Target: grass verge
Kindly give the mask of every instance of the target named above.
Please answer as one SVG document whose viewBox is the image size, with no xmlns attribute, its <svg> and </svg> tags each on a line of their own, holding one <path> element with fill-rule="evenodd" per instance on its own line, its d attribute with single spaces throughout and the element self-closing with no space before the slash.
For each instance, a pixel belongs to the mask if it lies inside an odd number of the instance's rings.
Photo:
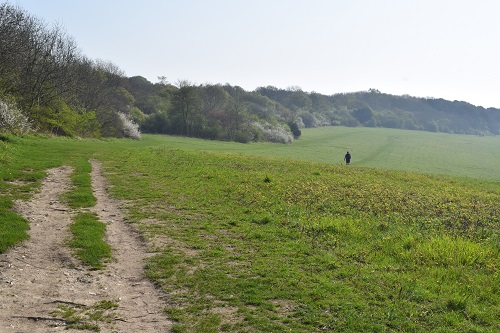
<svg viewBox="0 0 500 333">
<path fill-rule="evenodd" d="M 29 223 L 23 218 L 16 214 L 10 210 L 12 206 L 12 202 L 8 199 L 0 198 L 0 253 L 4 253 L 8 248 L 16 244 L 21 241 L 29 238 L 27 231 L 29 228 Z"/>
</svg>

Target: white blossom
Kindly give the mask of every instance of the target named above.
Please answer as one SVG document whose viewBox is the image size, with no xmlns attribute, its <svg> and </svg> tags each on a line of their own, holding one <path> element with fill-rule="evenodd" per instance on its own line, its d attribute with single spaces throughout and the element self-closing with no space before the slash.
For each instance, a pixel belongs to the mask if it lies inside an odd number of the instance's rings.
<svg viewBox="0 0 500 333">
<path fill-rule="evenodd" d="M 254 126 L 262 132 L 266 140 L 266 141 L 282 143 L 289 143 L 293 142 L 293 134 L 287 131 L 283 125 L 279 124 L 274 127 L 267 123 L 255 122 L 252 125 Z"/>
<path fill-rule="evenodd" d="M 28 119 L 15 105 L 1 101 L 0 102 L 0 131 L 4 131 L 19 135 L 23 135 L 34 131 L 33 126 L 33 122 Z"/>
<path fill-rule="evenodd" d="M 139 125 L 137 124 L 127 116 L 123 113 L 119 113 L 120 120 L 122 121 L 122 125 L 123 135 L 126 137 L 138 140 L 142 139 L 141 138 L 141 133 L 139 129 Z"/>
</svg>

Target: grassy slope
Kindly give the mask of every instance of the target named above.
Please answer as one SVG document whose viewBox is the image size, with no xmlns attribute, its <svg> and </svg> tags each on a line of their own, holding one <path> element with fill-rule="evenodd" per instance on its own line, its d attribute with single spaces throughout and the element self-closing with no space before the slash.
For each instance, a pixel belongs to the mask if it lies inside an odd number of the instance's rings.
<svg viewBox="0 0 500 333">
<path fill-rule="evenodd" d="M 307 332 L 327 330 L 346 331 L 496 331 L 500 323 L 494 314 L 499 312 L 499 246 L 498 223 L 500 194 L 495 179 L 488 185 L 471 186 L 472 182 L 340 165 L 294 162 L 291 157 L 329 159 L 332 142 L 317 136 L 309 140 L 319 143 L 312 145 L 305 140 L 295 147 L 264 144 L 244 145 L 168 137 L 147 137 L 144 143 L 153 145 L 148 149 L 115 153 L 116 157 L 109 156 L 107 166 L 112 175 L 115 195 L 132 202 L 131 217 L 149 238 L 156 242 L 160 254 L 153 258 L 148 267 L 148 274 L 164 288 L 174 305 L 168 308 L 169 315 L 178 321 L 175 331 L 206 332 L 222 330 L 244 332 L 292 331 Z M 360 141 L 374 142 L 377 132 L 342 129 L 344 136 L 356 136 Z M 310 151 L 309 157 L 294 150 Z M 244 157 L 252 154 L 273 158 Z M 432 170 L 433 164 L 417 166 Z M 387 131 L 391 134 L 407 134 L 401 131 Z M 495 175 L 484 167 L 483 174 Z"/>
<path fill-rule="evenodd" d="M 432 177 L 387 171 L 375 171 L 346 166 L 296 162 L 281 163 L 277 160 L 162 149 L 146 150 L 130 154 L 126 160 L 111 159 L 107 166 L 112 173 L 115 195 L 134 203 L 131 216 L 148 238 L 155 240 L 160 254 L 153 258 L 148 267 L 148 274 L 164 288 L 173 304 L 168 310 L 170 315 L 178 320 L 178 331 L 209 332 L 224 328 L 229 331 L 252 332 L 286 331 L 311 332 L 326 329 L 340 331 L 417 331 L 496 330 L 500 324 L 493 314 L 499 311 L 499 278 L 498 191 L 483 191 L 458 183 Z"/>
<path fill-rule="evenodd" d="M 219 142 L 173 137 L 151 136 L 146 135 L 144 141 L 152 145 L 164 145 L 174 149 L 222 152 L 280 158 L 290 160 L 299 160 L 325 163 L 342 164 L 344 154 L 348 148 L 353 155 L 353 165 L 405 171 L 412 171 L 451 176 L 468 177 L 476 179 L 495 180 L 500 180 L 500 174 L 498 166 L 500 162 L 500 136 L 488 137 L 457 135 L 390 129 L 366 128 L 324 127 L 313 129 L 303 129 L 303 136 L 292 145 L 284 145 L 268 143 L 240 144 L 228 142 Z"/>
<path fill-rule="evenodd" d="M 116 196 L 129 201 L 130 218 L 157 246 L 158 254 L 148 263 L 148 273 L 168 294 L 172 305 L 167 310 L 171 318 L 177 320 L 175 331 L 203 332 L 228 331 L 249 332 L 289 331 L 305 332 L 324 331 L 464 331 L 493 332 L 499 329 L 500 300 L 498 206 L 500 195 L 496 171 L 498 139 L 439 135 L 439 140 L 430 133 L 367 129 L 330 128 L 304 132 L 304 138 L 289 146 L 266 144 L 243 145 L 171 137 L 147 136 L 140 142 L 112 140 L 108 142 L 70 141 L 58 139 L 41 141 L 23 140 L 11 146 L 2 176 L 6 179 L 30 178 L 35 184 L 45 168 L 62 163 L 75 164 L 76 157 L 93 155 L 104 162 Z M 397 165 L 390 157 L 405 154 L 398 167 L 441 173 L 434 163 L 417 164 L 409 146 L 400 148 L 402 142 L 425 143 L 424 147 L 441 147 L 431 142 L 444 142 L 450 136 L 462 145 L 470 139 L 473 150 L 487 156 L 474 175 L 462 166 L 450 166 L 454 176 L 482 177 L 489 181 L 471 186 L 473 182 L 356 167 L 362 165 L 391 168 Z M 3 182 L 1 194 L 6 200 L 23 195 L 32 185 L 25 188 Z M 340 165 L 345 148 L 351 148 L 355 164 L 349 167 Z M 471 164 L 468 158 L 445 155 L 448 161 Z M 436 156 L 444 152 L 427 149 L 428 156 Z M 292 161 L 299 158 L 328 164 Z M 272 158 L 244 157 L 253 154 Z"/>
</svg>

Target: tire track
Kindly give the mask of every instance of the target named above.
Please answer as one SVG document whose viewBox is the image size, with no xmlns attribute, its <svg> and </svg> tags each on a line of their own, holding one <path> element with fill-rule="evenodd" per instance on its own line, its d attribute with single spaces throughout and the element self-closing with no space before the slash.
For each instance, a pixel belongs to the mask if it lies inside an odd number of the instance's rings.
<svg viewBox="0 0 500 333">
<path fill-rule="evenodd" d="M 158 290 L 143 276 L 143 261 L 146 256 L 145 248 L 136 232 L 125 222 L 118 202 L 110 199 L 106 192 L 106 186 L 99 163 L 92 161 L 92 185 L 98 203 L 92 209 L 107 226 L 106 241 L 113 247 L 113 260 L 101 271 L 89 271 L 74 258 L 65 243 L 70 236 L 68 229 L 72 221 L 72 212 L 59 198 L 71 186 L 69 177 L 72 171 L 70 167 L 61 167 L 47 170 L 48 175 L 42 184 L 41 190 L 28 201 L 20 201 L 15 204 L 16 211 L 30 222 L 29 239 L 0 255 L 0 332 L 44 333 L 49 332 L 82 332 L 81 330 L 65 329 L 65 320 L 50 316 L 59 304 L 74 306 L 90 306 L 100 301 L 116 301 L 119 307 L 116 311 L 117 319 L 108 324 L 99 322 L 100 331 L 106 333 L 129 332 L 170 332 L 171 324 L 162 312 L 165 305 Z"/>
</svg>

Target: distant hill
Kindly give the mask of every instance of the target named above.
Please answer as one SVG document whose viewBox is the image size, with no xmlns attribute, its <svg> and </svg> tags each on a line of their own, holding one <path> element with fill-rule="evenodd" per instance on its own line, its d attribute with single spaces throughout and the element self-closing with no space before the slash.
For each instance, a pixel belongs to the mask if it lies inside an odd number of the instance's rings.
<svg viewBox="0 0 500 333">
<path fill-rule="evenodd" d="M 361 126 L 394 128 L 465 134 L 488 135 L 498 135 L 500 130 L 500 109 L 479 107 L 463 101 L 449 101 L 442 99 L 412 97 L 408 95 L 399 96 L 383 93 L 375 89 L 366 91 L 337 94 L 329 96 L 316 93 L 307 93 L 297 89 L 285 90 L 272 87 L 262 87 L 255 90 L 260 94 L 276 101 L 288 108 L 295 110 L 306 127 L 312 127 L 328 125 Z"/>
<path fill-rule="evenodd" d="M 127 88 L 135 99 L 134 106 L 143 114 L 139 120 L 142 130 L 146 132 L 185 135 L 213 139 L 247 142 L 252 141 L 262 141 L 291 142 L 284 133 L 284 129 L 290 130 L 295 138 L 301 137 L 299 128 L 310 128 L 322 126 L 377 127 L 477 135 L 498 135 L 500 131 L 500 109 L 478 107 L 466 102 L 386 94 L 374 89 L 366 91 L 329 95 L 325 95 L 314 92 L 309 93 L 297 88 L 280 89 L 270 86 L 258 88 L 254 91 L 247 91 L 237 86 L 212 84 L 198 85 L 186 81 L 175 85 L 160 83 L 153 84 L 141 76 L 129 78 Z M 182 105 L 190 107 L 182 109 Z"/>
</svg>

